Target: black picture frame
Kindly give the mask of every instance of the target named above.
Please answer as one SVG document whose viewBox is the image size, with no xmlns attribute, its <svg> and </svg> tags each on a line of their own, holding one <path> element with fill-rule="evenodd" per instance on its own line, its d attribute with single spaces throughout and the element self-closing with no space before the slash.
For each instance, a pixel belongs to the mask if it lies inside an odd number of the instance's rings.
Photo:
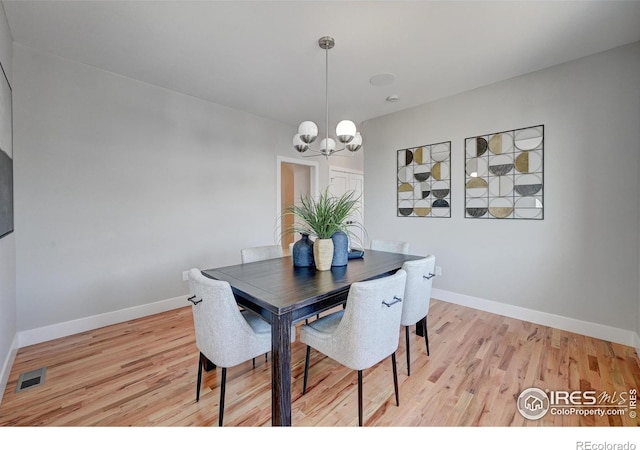
<svg viewBox="0 0 640 450">
<path fill-rule="evenodd" d="M 0 76 L 0 238 L 3 238 L 14 231 L 14 205 L 13 182 L 13 158 L 12 105 L 12 89 L 3 66 L 0 62 L 0 69 L 2 69 L 2 76 Z"/>
<path fill-rule="evenodd" d="M 474 136 L 465 139 L 464 145 L 465 191 L 465 218 L 473 220 L 544 220 L 544 174 L 545 128 L 544 124 Z"/>
<path fill-rule="evenodd" d="M 397 217 L 442 218 L 451 218 L 451 140 L 397 150 L 396 209 Z"/>
</svg>

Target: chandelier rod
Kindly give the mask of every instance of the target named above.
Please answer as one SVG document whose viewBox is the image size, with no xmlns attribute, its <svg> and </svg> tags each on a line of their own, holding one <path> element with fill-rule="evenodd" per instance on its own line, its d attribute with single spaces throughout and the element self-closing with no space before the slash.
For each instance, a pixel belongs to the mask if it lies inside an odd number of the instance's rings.
<svg viewBox="0 0 640 450">
<path fill-rule="evenodd" d="M 329 46 L 325 44 L 325 82 L 326 104 L 326 122 L 325 126 L 326 138 L 325 144 L 327 153 L 327 157 L 328 159 L 329 147 L 329 84 L 328 80 L 329 74 Z"/>
</svg>

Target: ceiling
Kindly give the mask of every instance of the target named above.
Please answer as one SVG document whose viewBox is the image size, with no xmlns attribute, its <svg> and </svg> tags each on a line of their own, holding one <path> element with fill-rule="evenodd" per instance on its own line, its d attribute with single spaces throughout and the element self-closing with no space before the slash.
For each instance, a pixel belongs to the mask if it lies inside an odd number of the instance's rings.
<svg viewBox="0 0 640 450">
<path fill-rule="evenodd" d="M 329 53 L 329 87 L 331 125 L 346 117 L 359 122 L 640 40 L 640 1 L 196 1 L 2 1 L 13 37 L 16 43 L 179 92 L 294 125 L 307 118 L 323 125 L 325 108 L 325 51 L 318 47 L 318 38 L 329 34 L 337 43 Z M 395 81 L 388 85 L 374 86 L 369 82 L 373 75 L 393 73 Z M 398 101 L 391 103 L 384 100 L 389 95 L 398 95 Z"/>
</svg>

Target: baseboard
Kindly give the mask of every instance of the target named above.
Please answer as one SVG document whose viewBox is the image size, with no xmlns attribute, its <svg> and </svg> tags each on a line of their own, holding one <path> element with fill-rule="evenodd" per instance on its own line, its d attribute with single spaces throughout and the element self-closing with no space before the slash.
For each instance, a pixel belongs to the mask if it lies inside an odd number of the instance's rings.
<svg viewBox="0 0 640 450">
<path fill-rule="evenodd" d="M 589 322 L 534 310 L 475 297 L 434 288 L 432 292 L 432 298 L 508 317 L 526 321 L 588 336 L 633 347 L 634 347 L 640 356 L 640 338 L 637 333 L 630 331 L 595 323 Z"/>
<path fill-rule="evenodd" d="M 18 348 L 20 348 L 79 333 L 151 315 L 189 305 L 186 300 L 187 296 L 181 296 L 173 298 L 103 314 L 88 317 L 51 325 L 26 331 L 18 332 Z"/>
<path fill-rule="evenodd" d="M 2 399 L 8 382 L 11 370 L 17 354 L 18 348 L 18 341 L 17 336 L 15 336 L 11 345 L 10 349 L 4 362 L 2 368 L 0 372 L 0 404 L 2 403 Z"/>
<path fill-rule="evenodd" d="M 433 288 L 432 297 L 436 299 L 488 312 L 581 334 L 633 347 L 640 357 L 640 336 L 636 332 L 538 311 L 471 296 Z M 13 349 L 4 364 L 0 383 L 6 383 L 13 360 L 19 348 L 111 325 L 186 306 L 186 296 L 181 296 L 148 304 L 52 325 L 35 329 L 19 332 L 14 340 Z"/>
</svg>

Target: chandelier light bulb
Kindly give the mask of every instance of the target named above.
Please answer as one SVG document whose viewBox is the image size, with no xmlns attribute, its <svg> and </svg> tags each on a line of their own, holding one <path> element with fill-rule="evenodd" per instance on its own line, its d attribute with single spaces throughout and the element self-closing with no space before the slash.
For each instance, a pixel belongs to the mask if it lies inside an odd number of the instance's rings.
<svg viewBox="0 0 640 450">
<path fill-rule="evenodd" d="M 309 149 L 309 145 L 302 140 L 300 134 L 296 134 L 293 138 L 293 146 L 298 152 L 302 153 L 308 150 Z"/>
<path fill-rule="evenodd" d="M 336 129 L 336 134 L 339 141 L 343 143 L 347 143 L 351 141 L 355 137 L 356 133 L 356 126 L 353 121 L 347 120 L 343 120 L 338 123 Z"/>
<path fill-rule="evenodd" d="M 362 136 L 360 132 L 356 132 L 356 134 L 354 138 L 348 143 L 346 145 L 347 150 L 354 152 L 360 149 L 362 145 Z"/>
<path fill-rule="evenodd" d="M 336 147 L 336 142 L 331 138 L 325 139 L 327 138 L 323 138 L 320 142 L 320 151 L 324 154 L 328 155 L 334 152 Z"/>
<path fill-rule="evenodd" d="M 303 121 L 298 128 L 298 132 L 301 138 L 304 143 L 308 144 L 314 141 L 318 134 L 318 128 L 316 124 L 312 121 Z"/>
</svg>

